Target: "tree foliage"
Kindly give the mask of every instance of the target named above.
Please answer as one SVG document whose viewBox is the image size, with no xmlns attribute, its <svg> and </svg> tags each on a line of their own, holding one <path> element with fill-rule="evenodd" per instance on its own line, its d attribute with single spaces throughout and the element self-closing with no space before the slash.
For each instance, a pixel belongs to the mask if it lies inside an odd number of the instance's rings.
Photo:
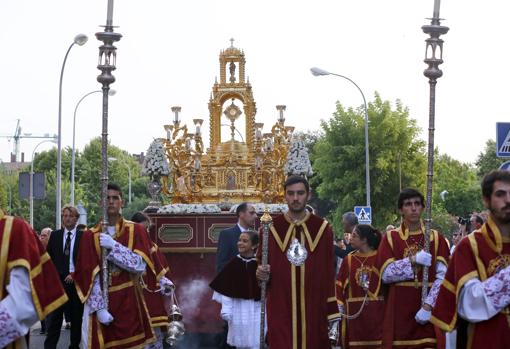
<svg viewBox="0 0 510 349">
<path fill-rule="evenodd" d="M 484 175 L 488 173 L 493 170 L 497 170 L 503 162 L 509 159 L 499 158 L 496 155 L 496 142 L 492 139 L 490 139 L 486 142 L 484 151 L 480 153 L 475 163 L 477 170 L 478 179 L 482 179 Z"/>
<path fill-rule="evenodd" d="M 94 224 L 102 218 L 102 211 L 100 207 L 101 177 L 101 138 L 95 138 L 85 146 L 83 152 L 77 152 L 75 160 L 75 204 L 82 203 L 87 212 L 88 225 Z M 124 196 L 124 213 L 126 218 L 130 218 L 135 211 L 145 208 L 149 200 L 146 189 L 147 178 L 140 176 L 141 166 L 135 159 L 126 152 L 113 145 L 108 146 L 108 156 L 118 160 L 109 162 L 109 180 L 117 183 L 121 186 Z M 45 172 L 46 186 L 46 197 L 42 200 L 34 200 L 34 227 L 37 231 L 48 226 L 54 228 L 56 219 L 55 215 L 56 189 L 56 168 L 57 152 L 55 148 L 37 154 L 34 160 L 34 172 Z M 18 191 L 18 173 L 7 176 L 2 176 L 0 183 L 0 205 L 4 208 L 8 208 L 7 189 L 10 184 L 13 194 L 13 214 L 29 219 L 29 207 L 28 200 L 19 200 Z M 71 148 L 65 148 L 62 153 L 62 204 L 64 205 L 70 202 L 71 185 Z M 132 204 L 128 206 L 128 165 L 131 170 L 132 192 Z"/>
<path fill-rule="evenodd" d="M 415 120 L 409 118 L 409 111 L 397 99 L 394 111 L 389 101 L 383 101 L 376 93 L 374 100 L 368 104 L 369 126 L 369 143 L 372 217 L 373 224 L 382 227 L 397 220 L 396 201 L 400 188 L 409 186 L 423 188 L 426 162 L 424 150 L 426 143 L 418 138 L 419 130 Z M 361 106 L 355 110 L 351 108 L 346 109 L 337 101 L 336 110 L 331 120 L 322 122 L 323 135 L 316 143 L 313 149 L 312 158 L 317 175 L 315 180 L 320 183 L 317 188 L 319 198 L 333 203 L 336 208 L 330 215 L 334 228 L 339 230 L 342 213 L 353 210 L 353 205 L 365 205 L 365 165 L 364 110 Z"/>
</svg>

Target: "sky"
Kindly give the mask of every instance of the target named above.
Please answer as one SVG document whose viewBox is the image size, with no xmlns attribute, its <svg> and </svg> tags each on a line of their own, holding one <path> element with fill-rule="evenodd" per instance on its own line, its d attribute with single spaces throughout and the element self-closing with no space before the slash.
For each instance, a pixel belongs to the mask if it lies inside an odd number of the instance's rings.
<svg viewBox="0 0 510 349">
<path fill-rule="evenodd" d="M 400 98 L 422 130 L 422 139 L 427 139 L 429 89 L 428 79 L 423 76 L 426 35 L 421 30 L 422 25 L 429 24 L 433 9 L 433 0 L 326 0 L 304 1 L 149 0 L 145 1 L 115 1 L 112 21 L 123 37 L 117 44 L 117 69 L 114 73 L 116 95 L 110 98 L 109 119 L 109 136 L 111 143 L 132 153 L 146 152 L 153 138 L 166 136 L 162 125 L 172 122 L 171 106 L 182 106 L 181 118 L 191 126 L 193 117 L 206 119 L 202 129 L 209 129 L 208 100 L 215 77 L 219 76 L 219 52 L 230 45 L 230 38 L 235 38 L 234 46 L 244 50 L 246 57 L 246 73 L 250 80 L 257 105 L 256 120 L 265 123 L 265 133 L 277 118 L 276 104 L 286 104 L 286 124 L 296 126 L 297 131 L 318 130 L 321 120 L 330 120 L 337 100 L 347 107 L 358 107 L 363 103 L 359 91 L 346 80 L 332 76 L 313 77 L 309 69 L 314 66 L 349 77 L 359 85 L 369 102 L 376 91 L 386 100 L 393 102 Z M 84 32 L 90 39 L 84 46 L 74 46 L 70 51 L 64 71 L 62 106 L 62 147 L 72 146 L 73 115 L 77 103 L 86 93 L 100 89 L 97 66 L 100 42 L 94 36 L 106 22 L 107 0 L 1 0 L 0 5 L 0 65 L 2 72 L 0 87 L 0 136 L 13 135 L 19 118 L 23 134 L 57 134 L 59 78 L 64 56 L 75 35 Z M 503 108 L 508 92 L 510 52 L 508 21 L 510 2 L 505 0 L 457 1 L 446 0 L 441 3 L 442 24 L 451 28 L 444 38 L 442 70 L 444 74 L 437 82 L 435 144 L 441 153 L 446 153 L 461 161 L 473 163 L 489 138 L 495 139 L 496 122 L 510 121 L 508 109 Z M 76 145 L 79 150 L 101 131 L 101 95 L 96 92 L 83 100 L 76 112 Z M 41 140 L 22 137 L 20 144 L 26 160 L 30 160 L 34 148 Z M 13 149 L 13 139 L 0 138 L 0 160 L 7 162 Z M 55 145 L 46 142 L 38 147 L 39 152 Z"/>
</svg>

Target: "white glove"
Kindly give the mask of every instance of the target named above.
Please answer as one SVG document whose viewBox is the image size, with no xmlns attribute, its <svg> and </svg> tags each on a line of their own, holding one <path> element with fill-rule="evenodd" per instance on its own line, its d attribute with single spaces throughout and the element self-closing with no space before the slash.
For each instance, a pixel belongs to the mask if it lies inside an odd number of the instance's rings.
<svg viewBox="0 0 510 349">
<path fill-rule="evenodd" d="M 417 312 L 415 316 L 415 320 L 420 324 L 423 325 L 429 322 L 431 315 L 431 311 L 425 310 L 422 306 L 418 312 Z"/>
<path fill-rule="evenodd" d="M 109 325 L 114 319 L 112 315 L 105 309 L 101 309 L 96 312 L 97 314 L 97 318 L 100 323 L 104 325 Z"/>
<path fill-rule="evenodd" d="M 175 286 L 171 280 L 165 277 L 162 277 L 160 280 L 161 293 L 165 296 L 170 296 L 174 290 L 175 288 Z"/>
<path fill-rule="evenodd" d="M 99 238 L 100 246 L 104 248 L 112 250 L 111 249 L 114 247 L 115 241 L 110 235 L 105 233 L 101 233 Z"/>
<path fill-rule="evenodd" d="M 431 254 L 422 250 L 416 254 L 416 263 L 420 264 L 420 265 L 428 267 L 431 266 L 432 258 Z"/>
</svg>

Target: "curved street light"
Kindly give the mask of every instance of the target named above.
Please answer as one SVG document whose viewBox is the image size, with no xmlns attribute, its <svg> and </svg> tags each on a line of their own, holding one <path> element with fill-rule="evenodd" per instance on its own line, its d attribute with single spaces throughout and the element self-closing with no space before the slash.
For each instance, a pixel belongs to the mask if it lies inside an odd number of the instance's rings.
<svg viewBox="0 0 510 349">
<path fill-rule="evenodd" d="M 342 75 L 326 71 L 316 67 L 309 69 L 313 75 L 316 76 L 334 75 L 345 79 L 349 81 L 354 84 L 361 94 L 363 99 L 364 104 L 365 120 L 365 150 L 366 182 L 366 205 L 371 207 L 370 192 L 370 180 L 369 157 L 369 149 L 368 126 L 368 112 L 366 100 L 364 95 L 362 91 L 358 85 L 354 81 L 347 77 Z"/>
<path fill-rule="evenodd" d="M 102 93 L 102 90 L 95 90 L 88 93 L 81 97 L 81 98 L 77 103 L 74 110 L 73 122 L 72 145 L 71 173 L 71 191 L 70 200 L 71 206 L 75 206 L 75 134 L 76 116 L 77 110 L 82 101 L 87 97 L 92 94 L 97 93 Z M 107 93 L 111 96 L 115 95 L 116 91 L 112 89 Z"/>
<path fill-rule="evenodd" d="M 85 34 L 79 34 L 75 36 L 72 44 L 69 47 L 66 53 L 62 64 L 60 77 L 59 90 L 59 100 L 58 123 L 58 130 L 57 161 L 57 172 L 56 205 L 56 229 L 61 229 L 61 195 L 62 197 L 61 188 L 62 181 L 61 156 L 62 158 L 61 149 L 61 138 L 62 104 L 62 87 L 64 70 L 67 58 L 70 51 L 72 47 L 76 44 L 80 46 L 84 45 L 87 42 L 88 38 Z"/>
<path fill-rule="evenodd" d="M 34 148 L 32 154 L 30 171 L 29 182 L 29 195 L 30 217 L 30 224 L 33 228 L 34 221 L 33 223 L 33 203 L 34 193 L 33 186 L 34 166 L 35 152 L 39 145 L 49 142 L 56 143 L 56 139 L 53 139 L 49 140 L 44 140 L 38 143 Z"/>
</svg>

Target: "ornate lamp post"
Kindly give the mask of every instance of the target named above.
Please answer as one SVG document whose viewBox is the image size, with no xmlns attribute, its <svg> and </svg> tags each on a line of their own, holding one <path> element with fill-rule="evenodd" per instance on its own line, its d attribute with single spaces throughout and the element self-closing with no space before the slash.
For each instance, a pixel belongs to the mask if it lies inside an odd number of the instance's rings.
<svg viewBox="0 0 510 349">
<path fill-rule="evenodd" d="M 102 73 L 97 77 L 97 81 L 102 84 L 103 99 L 102 110 L 102 145 L 101 149 L 102 153 L 101 200 L 103 211 L 103 233 L 107 233 L 108 220 L 107 207 L 108 162 L 107 148 L 108 144 L 108 101 L 110 85 L 115 82 L 115 78 L 111 72 L 116 69 L 116 48 L 113 44 L 121 39 L 122 35 L 114 32 L 112 19 L 113 17 L 113 0 L 108 0 L 107 16 L 106 25 L 103 32 L 96 33 L 96 38 L 104 43 L 99 48 L 99 59 L 98 68 Z M 102 255 L 102 285 L 103 297 L 105 298 L 106 308 L 108 308 L 108 263 L 106 259 L 106 252 L 103 248 Z"/>
<path fill-rule="evenodd" d="M 435 96 L 437 79 L 441 77 L 443 73 L 438 66 L 443 63 L 442 54 L 443 40 L 439 38 L 442 34 L 446 34 L 450 28 L 441 25 L 439 16 L 440 0 L 434 0 L 433 18 L 431 20 L 431 24 L 422 26 L 422 31 L 430 36 L 426 41 L 426 52 L 424 62 L 428 64 L 428 68 L 424 70 L 424 74 L 429 80 L 430 91 L 429 98 L 429 117 L 428 140 L 428 160 L 427 181 L 426 204 L 425 212 L 426 216 L 425 221 L 424 250 L 429 252 L 430 246 L 430 239 L 432 196 L 433 179 L 434 157 L 434 141 L 435 119 Z M 423 268 L 422 304 L 425 300 L 428 292 L 428 268 Z"/>
<path fill-rule="evenodd" d="M 76 44 L 80 46 L 84 45 L 87 42 L 88 38 L 85 34 L 79 34 L 75 36 L 72 44 L 69 47 L 66 53 L 62 64 L 60 77 L 59 90 L 59 100 L 58 123 L 58 131 L 57 154 L 57 177 L 56 200 L 56 230 L 61 228 L 61 186 L 62 182 L 61 157 L 61 138 L 62 104 L 62 89 L 64 69 L 68 55 L 72 47 Z"/>
<path fill-rule="evenodd" d="M 354 81 L 347 77 L 339 74 L 329 72 L 319 68 L 315 67 L 310 69 L 312 74 L 315 76 L 334 75 L 345 79 L 352 83 L 358 89 L 362 96 L 364 104 L 365 120 L 365 150 L 366 182 L 366 205 L 371 207 L 370 190 L 370 180 L 369 157 L 369 148 L 368 125 L 368 112 L 366 100 L 364 95 L 361 89 Z"/>
</svg>

